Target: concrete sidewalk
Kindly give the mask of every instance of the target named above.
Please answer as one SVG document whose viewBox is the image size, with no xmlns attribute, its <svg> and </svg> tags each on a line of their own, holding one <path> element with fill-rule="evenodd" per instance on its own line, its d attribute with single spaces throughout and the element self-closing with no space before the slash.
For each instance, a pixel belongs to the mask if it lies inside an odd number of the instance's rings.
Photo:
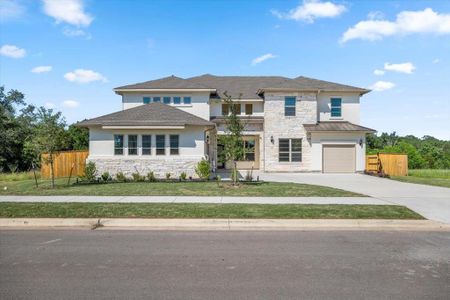
<svg viewBox="0 0 450 300">
<path fill-rule="evenodd" d="M 450 231 L 450 225 L 428 220 L 405 220 L 361 219 L 156 219 L 108 218 L 102 219 L 88 218 L 84 219 L 70 218 L 0 218 L 0 230 L 13 229 L 81 229 L 79 228 L 102 230 L 180 230 L 184 231 L 203 230 L 211 231 L 246 230 L 343 230 L 400 231 Z"/>
<path fill-rule="evenodd" d="M 260 204 L 355 204 L 378 205 L 394 205 L 392 202 L 369 197 L 223 197 L 219 196 L 215 197 L 185 196 L 0 196 L 0 202 L 46 202 L 67 203 L 71 202 L 96 203 L 215 203 Z"/>
</svg>

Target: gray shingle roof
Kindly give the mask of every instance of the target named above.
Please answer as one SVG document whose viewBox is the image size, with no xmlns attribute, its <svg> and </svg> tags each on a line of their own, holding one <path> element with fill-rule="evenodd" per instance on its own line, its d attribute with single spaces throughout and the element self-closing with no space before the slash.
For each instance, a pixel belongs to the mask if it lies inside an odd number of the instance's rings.
<svg viewBox="0 0 450 300">
<path fill-rule="evenodd" d="M 78 127 L 103 126 L 183 126 L 187 125 L 208 126 L 214 126 L 214 123 L 213 123 L 177 108 L 161 103 L 151 103 L 113 113 L 95 118 L 82 121 L 76 124 Z"/>
<path fill-rule="evenodd" d="M 376 130 L 365 127 L 351 123 L 347 121 L 323 121 L 315 124 L 305 124 L 303 125 L 308 132 L 319 132 L 342 131 L 349 132 L 356 131 L 361 131 L 373 133 L 377 131 Z"/>
<path fill-rule="evenodd" d="M 121 86 L 114 89 L 120 89 L 207 89 L 207 87 L 197 83 L 178 77 L 172 75 L 172 76 L 162 78 L 154 80 L 138 83 L 129 85 Z"/>
<path fill-rule="evenodd" d="M 206 74 L 201 76 L 189 78 L 186 80 L 212 88 L 217 89 L 217 93 L 219 97 L 223 97 L 225 92 L 233 98 L 252 99 L 258 99 L 263 98 L 258 93 L 259 90 L 265 88 L 290 88 L 294 89 L 298 88 L 298 84 L 293 80 L 289 78 L 278 76 L 217 76 Z"/>
<path fill-rule="evenodd" d="M 369 90 L 352 86 L 325 81 L 306 77 L 302 76 L 300 76 L 294 79 L 301 87 L 308 88 L 319 89 L 325 91 L 355 91 L 363 93 L 365 93 L 369 92 Z"/>
<path fill-rule="evenodd" d="M 131 89 L 208 89 L 217 90 L 217 94 L 213 93 L 213 97 L 223 97 L 225 92 L 233 98 L 250 99 L 262 99 L 262 95 L 258 94 L 260 90 L 277 89 L 308 90 L 337 91 L 350 91 L 364 94 L 370 91 L 368 90 L 351 86 L 320 80 L 305 77 L 301 76 L 294 79 L 280 76 L 218 76 L 207 74 L 184 79 L 174 76 L 167 77 L 155 80 L 129 85 L 119 87 L 115 88 L 124 90 Z"/>
</svg>

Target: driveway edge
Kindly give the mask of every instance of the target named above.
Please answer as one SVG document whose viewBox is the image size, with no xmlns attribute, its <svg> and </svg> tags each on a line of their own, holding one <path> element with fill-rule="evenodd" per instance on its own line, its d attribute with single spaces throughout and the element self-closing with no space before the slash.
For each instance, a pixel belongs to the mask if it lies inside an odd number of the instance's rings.
<svg viewBox="0 0 450 300">
<path fill-rule="evenodd" d="M 434 221 L 426 220 L 411 220 L 349 219 L 141 219 L 107 218 L 103 219 L 91 218 L 82 219 L 70 218 L 0 218 L 0 230 L 19 229 L 19 230 L 38 229 L 81 229 L 79 228 L 102 230 L 178 230 L 182 231 L 203 230 L 209 231 L 213 230 L 226 231 L 264 230 L 319 231 L 340 230 L 395 231 L 450 231 L 450 225 Z"/>
</svg>

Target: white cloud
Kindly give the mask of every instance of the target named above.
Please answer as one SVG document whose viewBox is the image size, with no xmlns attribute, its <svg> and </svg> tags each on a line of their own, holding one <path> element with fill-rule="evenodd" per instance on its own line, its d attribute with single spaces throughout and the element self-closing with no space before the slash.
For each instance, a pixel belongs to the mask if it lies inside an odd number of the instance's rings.
<svg viewBox="0 0 450 300">
<path fill-rule="evenodd" d="M 69 108 L 75 108 L 79 107 L 80 103 L 78 101 L 72 100 L 65 100 L 67 101 L 63 101 L 62 105 L 64 106 L 62 107 Z"/>
<path fill-rule="evenodd" d="M 91 70 L 79 69 L 77 69 L 72 72 L 67 72 L 64 76 L 65 79 L 71 82 L 80 83 L 88 83 L 92 82 L 97 81 L 107 82 L 107 79 L 102 75 L 101 74 Z"/>
<path fill-rule="evenodd" d="M 258 64 L 266 60 L 276 58 L 277 56 L 270 53 L 266 54 L 265 54 L 261 56 L 257 57 L 256 58 L 252 60 L 251 64 L 254 65 Z"/>
<path fill-rule="evenodd" d="M 17 1 L 11 0 L 1 0 L 0 3 L 0 21 L 6 21 L 11 19 L 15 19 L 21 17 L 24 13 L 26 8 Z"/>
<path fill-rule="evenodd" d="M 340 40 L 341 44 L 354 39 L 369 40 L 369 41 L 380 40 L 384 37 L 398 35 L 405 35 L 417 33 L 444 34 L 450 34 L 450 14 L 441 14 L 434 12 L 431 8 L 427 8 L 422 11 L 404 11 L 397 14 L 395 21 L 379 20 L 371 19 L 359 22 L 344 33 Z"/>
<path fill-rule="evenodd" d="M 319 0 L 304 0 L 302 4 L 291 10 L 287 13 L 281 13 L 273 9 L 271 13 L 281 19 L 286 19 L 291 20 L 302 21 L 310 23 L 313 23 L 315 19 L 322 18 L 331 18 L 336 17 L 340 15 L 347 10 L 344 5 L 336 4 L 328 1 L 326 2 L 322 2 Z"/>
<path fill-rule="evenodd" d="M 385 72 L 386 71 L 377 69 L 373 71 L 374 75 L 381 76 L 385 74 Z"/>
<path fill-rule="evenodd" d="M 91 34 L 81 29 L 77 28 L 71 28 L 67 27 L 63 29 L 63 34 L 69 37 L 86 37 L 88 40 L 92 38 Z"/>
<path fill-rule="evenodd" d="M 405 63 L 395 64 L 385 63 L 384 65 L 384 69 L 388 71 L 390 71 L 408 74 L 412 74 L 415 69 L 415 67 L 411 62 L 407 62 Z"/>
<path fill-rule="evenodd" d="M 21 58 L 25 56 L 26 54 L 26 50 L 18 47 L 14 45 L 3 45 L 0 49 L 0 55 L 1 55 L 13 58 Z"/>
<path fill-rule="evenodd" d="M 92 21 L 93 21 L 93 17 L 88 14 L 84 11 L 84 6 L 82 0 L 43 0 L 44 7 L 44 11 L 48 16 L 53 17 L 56 21 L 58 23 L 64 22 L 76 26 L 89 26 Z"/>
<path fill-rule="evenodd" d="M 383 81 L 378 81 L 373 84 L 374 85 L 369 86 L 369 89 L 379 92 L 391 89 L 395 87 L 395 84 L 391 82 Z"/>
<path fill-rule="evenodd" d="M 437 58 L 433 60 L 432 63 L 434 64 L 438 64 L 440 61 L 441 60 Z"/>
<path fill-rule="evenodd" d="M 45 108 L 50 109 L 54 109 L 56 107 L 54 103 L 50 102 L 46 102 L 44 105 Z"/>
<path fill-rule="evenodd" d="M 33 73 L 43 73 L 50 72 L 52 70 L 52 66 L 39 66 L 34 68 L 30 71 Z"/>
</svg>

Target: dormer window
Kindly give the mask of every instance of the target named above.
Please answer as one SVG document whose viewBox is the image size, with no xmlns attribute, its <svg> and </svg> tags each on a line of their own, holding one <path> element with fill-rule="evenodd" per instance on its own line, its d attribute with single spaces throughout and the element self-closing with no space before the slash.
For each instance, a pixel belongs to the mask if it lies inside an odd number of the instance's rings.
<svg viewBox="0 0 450 300">
<path fill-rule="evenodd" d="M 342 99 L 340 98 L 331 98 L 331 117 L 341 117 L 342 115 Z"/>
</svg>

